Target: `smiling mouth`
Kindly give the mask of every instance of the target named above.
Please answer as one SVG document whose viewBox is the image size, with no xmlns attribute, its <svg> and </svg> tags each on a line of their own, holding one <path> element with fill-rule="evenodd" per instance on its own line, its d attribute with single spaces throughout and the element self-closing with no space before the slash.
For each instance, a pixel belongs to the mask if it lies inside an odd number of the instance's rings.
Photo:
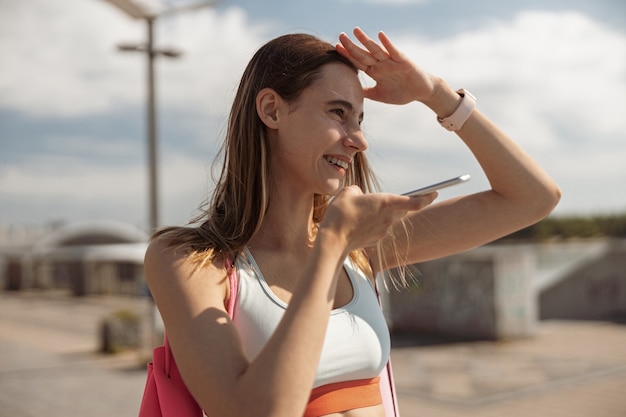
<svg viewBox="0 0 626 417">
<path fill-rule="evenodd" d="M 349 168 L 349 163 L 338 159 L 331 156 L 325 156 L 324 158 L 330 163 L 337 166 L 342 168 L 346 170 Z"/>
</svg>

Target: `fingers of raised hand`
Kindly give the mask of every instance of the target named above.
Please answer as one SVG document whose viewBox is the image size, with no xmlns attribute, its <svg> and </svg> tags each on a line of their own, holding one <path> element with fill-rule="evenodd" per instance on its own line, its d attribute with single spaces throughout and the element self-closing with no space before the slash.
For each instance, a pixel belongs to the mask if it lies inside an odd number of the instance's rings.
<svg viewBox="0 0 626 417">
<path fill-rule="evenodd" d="M 376 61 L 384 61 L 390 58 L 389 52 L 380 45 L 369 37 L 364 31 L 357 27 L 354 30 L 354 34 L 361 43 L 369 52 L 371 57 L 375 58 Z"/>
<path fill-rule="evenodd" d="M 340 53 L 348 58 L 360 70 L 366 71 L 371 67 L 379 63 L 390 59 L 390 55 L 384 48 L 369 37 L 361 29 L 357 28 L 354 31 L 355 36 L 366 49 L 356 45 L 345 33 L 340 34 L 339 39 L 341 43 L 337 48 Z"/>
<path fill-rule="evenodd" d="M 341 43 L 336 46 L 337 51 L 342 55 L 351 61 L 354 66 L 360 70 L 365 71 L 372 65 L 378 61 L 366 51 L 354 44 L 350 38 L 343 32 L 339 37 Z"/>
<path fill-rule="evenodd" d="M 399 62 L 406 59 L 404 54 L 399 50 L 395 46 L 387 36 L 382 30 L 379 34 L 379 39 L 382 45 L 387 52 L 389 57 L 393 60 Z"/>
</svg>

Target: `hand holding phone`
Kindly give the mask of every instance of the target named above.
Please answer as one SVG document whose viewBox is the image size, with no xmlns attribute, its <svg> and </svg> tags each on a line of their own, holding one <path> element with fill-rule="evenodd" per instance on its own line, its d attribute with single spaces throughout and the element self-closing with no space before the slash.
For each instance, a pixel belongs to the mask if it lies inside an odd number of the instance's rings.
<svg viewBox="0 0 626 417">
<path fill-rule="evenodd" d="M 471 178 L 469 174 L 465 174 L 460 176 L 424 187 L 402 194 L 403 195 L 411 197 L 430 193 L 437 190 L 448 187 L 468 181 Z"/>
</svg>

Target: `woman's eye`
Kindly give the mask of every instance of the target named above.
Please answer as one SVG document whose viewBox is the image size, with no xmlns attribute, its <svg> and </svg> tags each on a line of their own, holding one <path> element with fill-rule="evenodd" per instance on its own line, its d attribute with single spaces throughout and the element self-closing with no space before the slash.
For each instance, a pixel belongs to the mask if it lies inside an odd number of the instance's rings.
<svg viewBox="0 0 626 417">
<path fill-rule="evenodd" d="M 345 113 L 343 109 L 335 109 L 331 110 L 331 112 L 337 115 L 341 118 L 343 118 Z"/>
</svg>

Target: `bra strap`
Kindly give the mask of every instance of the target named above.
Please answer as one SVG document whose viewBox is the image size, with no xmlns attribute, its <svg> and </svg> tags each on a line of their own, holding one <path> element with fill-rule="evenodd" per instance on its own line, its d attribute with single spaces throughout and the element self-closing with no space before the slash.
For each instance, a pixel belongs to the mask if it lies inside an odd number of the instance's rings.
<svg viewBox="0 0 626 417">
<path fill-rule="evenodd" d="M 227 311 L 231 319 L 234 317 L 236 301 L 237 296 L 238 292 L 238 277 L 237 270 L 230 256 L 226 256 L 226 266 L 228 274 L 229 283 L 230 289 L 230 294 L 227 305 Z"/>
</svg>

